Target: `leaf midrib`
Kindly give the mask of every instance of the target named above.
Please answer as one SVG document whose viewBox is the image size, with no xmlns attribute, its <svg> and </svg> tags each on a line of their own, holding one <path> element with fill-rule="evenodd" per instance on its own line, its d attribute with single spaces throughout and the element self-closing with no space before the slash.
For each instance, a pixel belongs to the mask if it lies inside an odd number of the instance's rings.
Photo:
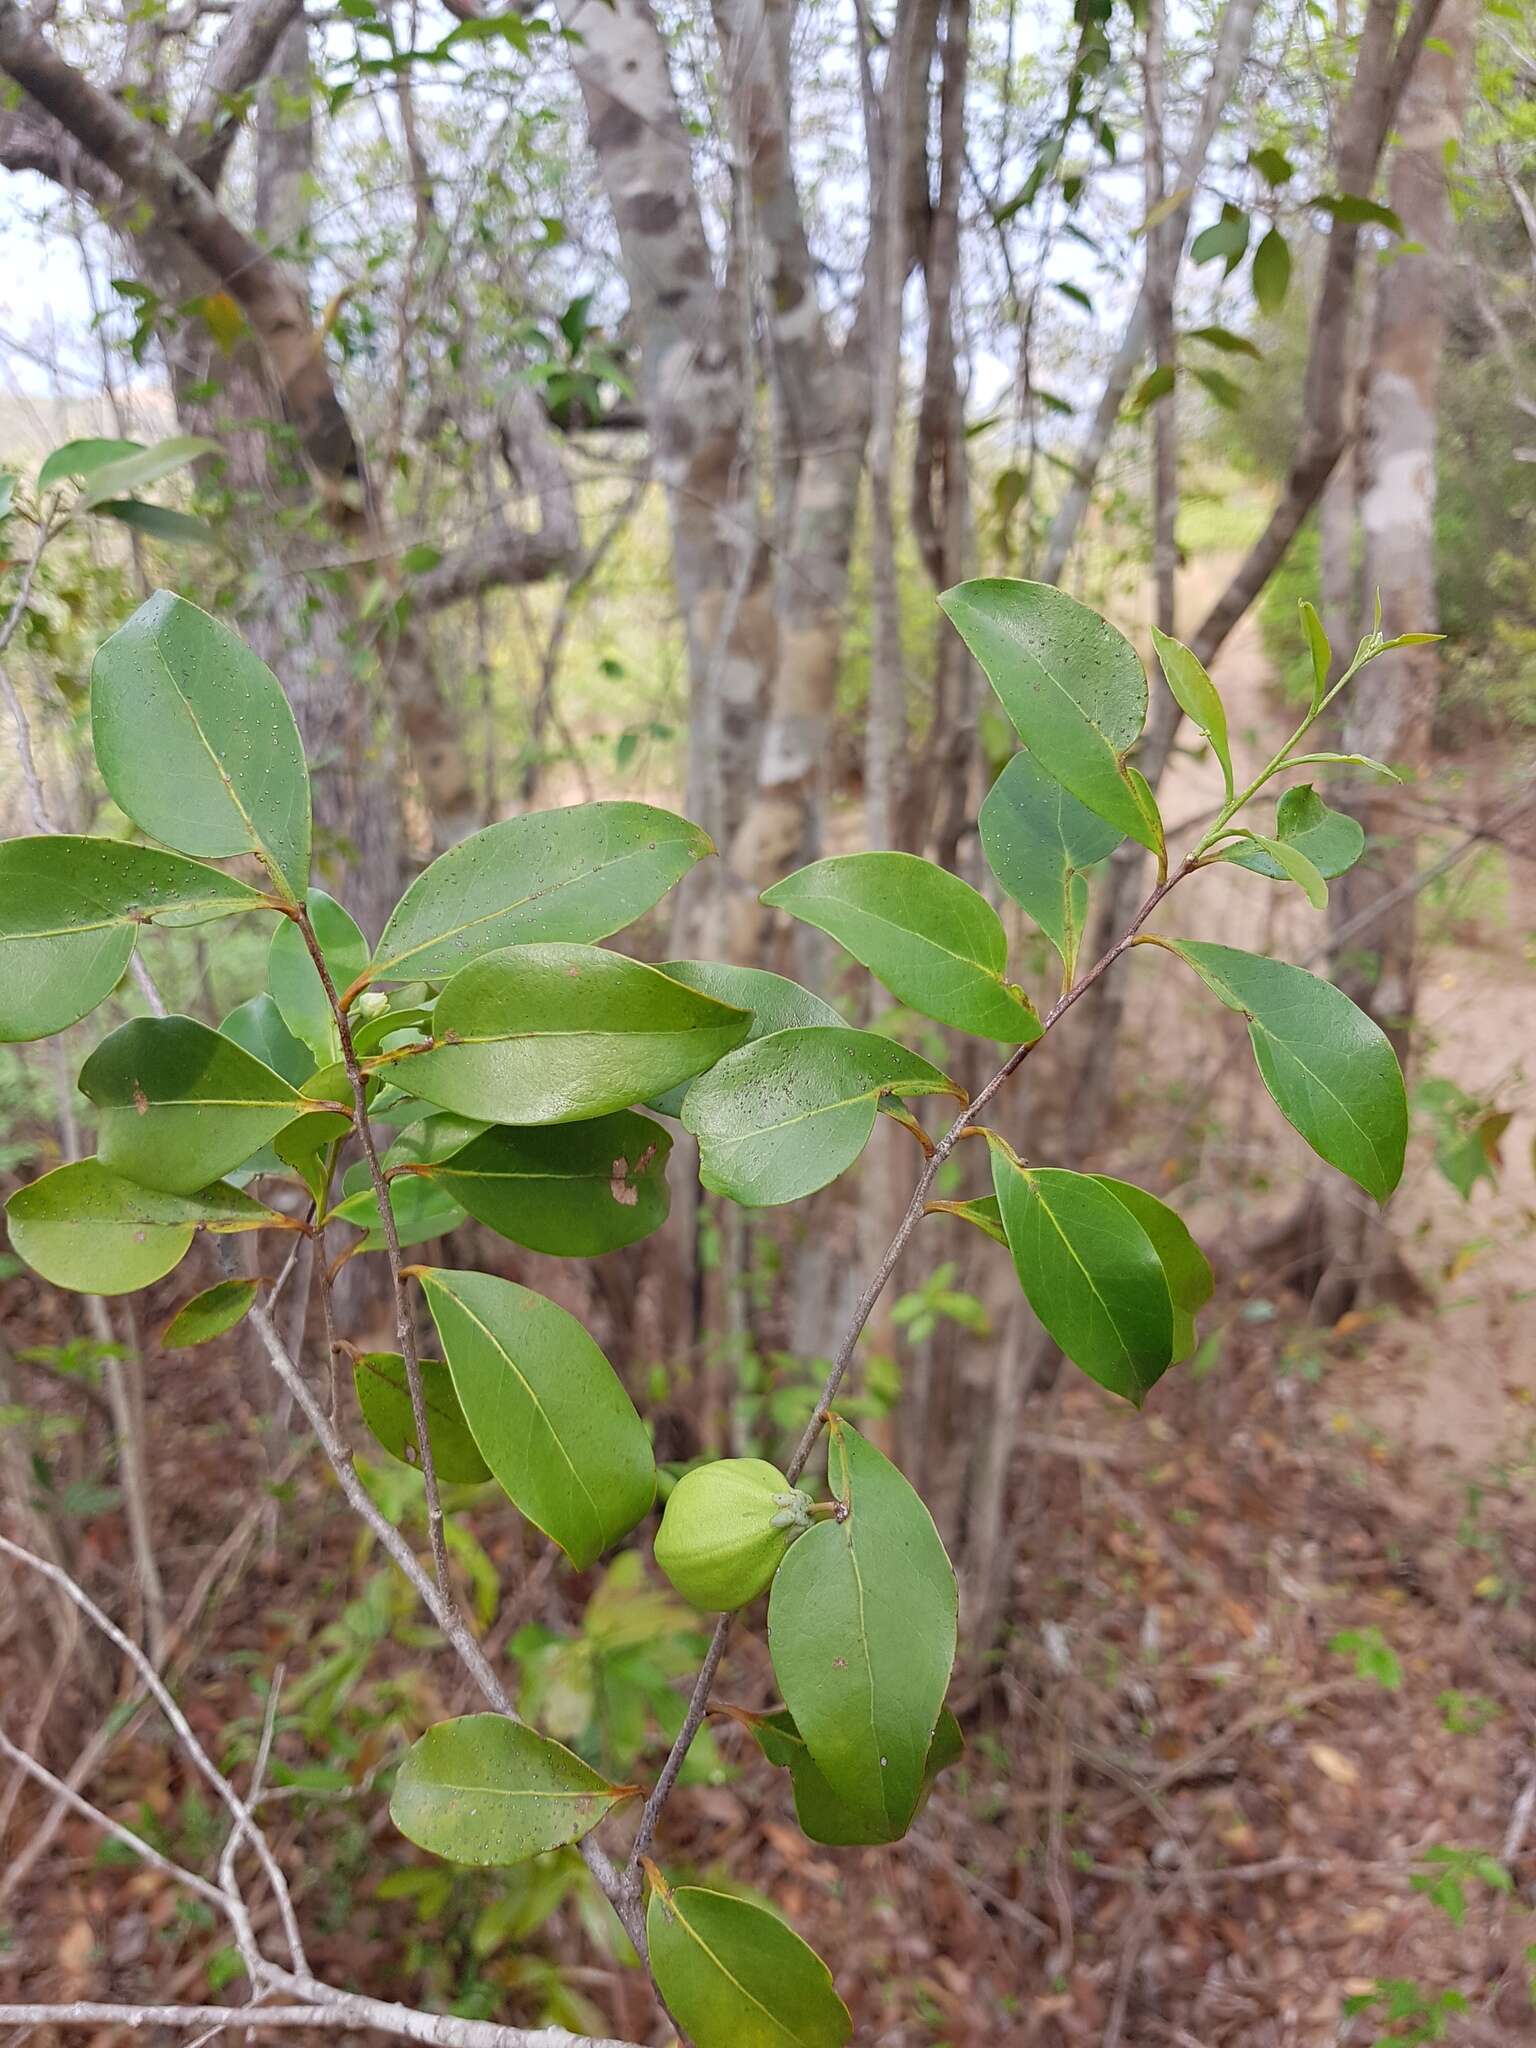
<svg viewBox="0 0 1536 2048">
<path fill-rule="evenodd" d="M 761 2013 L 781 2033 L 790 2039 L 803 2041 L 804 2037 L 796 2034 L 782 2019 L 751 1992 L 722 1960 L 689 1921 L 682 1909 L 677 1906 L 675 1892 L 672 1896 L 671 1908 L 674 1919 L 708 1958 L 717 1970 L 740 1994 L 745 2001 Z"/>
</svg>

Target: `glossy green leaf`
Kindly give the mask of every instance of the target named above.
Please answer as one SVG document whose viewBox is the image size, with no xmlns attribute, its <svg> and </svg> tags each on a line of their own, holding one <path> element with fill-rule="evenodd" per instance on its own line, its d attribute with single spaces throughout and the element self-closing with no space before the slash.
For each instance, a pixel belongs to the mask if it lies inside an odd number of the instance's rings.
<svg viewBox="0 0 1536 2048">
<path fill-rule="evenodd" d="M 109 1035 L 87 1059 L 77 1084 L 99 1112 L 98 1150 L 102 1165 L 147 1187 L 189 1195 L 239 1165 L 284 1128 L 304 1108 L 300 1097 L 283 1078 L 227 1037 L 188 1017 L 133 1019 Z"/>
<path fill-rule="evenodd" d="M 1167 684 L 1181 710 L 1207 737 L 1222 771 L 1228 799 L 1235 793 L 1227 718 L 1220 695 L 1202 663 L 1191 650 L 1153 624 L 1152 638 Z"/>
<path fill-rule="evenodd" d="M 452 1112 L 438 1111 L 422 1114 L 424 1105 L 402 1103 L 401 1108 L 413 1108 L 417 1114 L 404 1126 L 384 1157 L 385 1166 L 418 1165 L 435 1166 L 452 1158 L 483 1132 L 494 1127 L 481 1120 L 460 1116 Z M 374 1121 L 390 1121 L 381 1117 L 376 1103 L 373 1112 Z"/>
<path fill-rule="evenodd" d="M 389 1183 L 390 1203 L 399 1245 L 404 1249 L 450 1233 L 464 1220 L 465 1211 L 449 1192 L 417 1177 L 396 1177 Z M 386 1245 L 377 1201 L 366 1161 L 359 1161 L 348 1171 L 343 1199 L 330 1211 L 326 1221 L 340 1221 L 365 1231 L 358 1251 L 382 1251 Z"/>
<path fill-rule="evenodd" d="M 682 1122 L 698 1141 L 703 1185 L 746 1206 L 770 1206 L 797 1200 L 828 1184 L 858 1158 L 871 1134 L 881 1097 L 962 1092 L 927 1061 L 890 1039 L 844 1027 L 808 1027 L 777 1032 L 729 1055 L 689 1089 Z"/>
<path fill-rule="evenodd" d="M 651 1971 L 670 2011 L 697 2048 L 843 2048 L 851 2036 L 851 2019 L 821 1958 L 770 1910 L 737 1896 L 693 1886 L 666 1887 L 653 1869 L 646 1930 Z"/>
<path fill-rule="evenodd" d="M 893 1840 L 907 1830 L 922 1792 L 926 1762 L 951 1675 L 956 1641 L 957 1594 L 954 1573 L 927 1508 L 901 1473 L 839 1416 L 829 1421 L 829 1484 L 845 1518 L 820 1522 L 791 1545 L 774 1578 L 769 1607 L 769 1640 L 774 1672 L 786 1705 L 824 1778 L 838 1798 Z"/>
<path fill-rule="evenodd" d="M 751 1012 L 752 1024 L 743 1045 L 782 1030 L 815 1024 L 842 1028 L 845 1019 L 833 1006 L 789 978 L 765 970 L 712 961 L 674 961 L 661 964 L 664 974 L 720 1001 Z M 680 1118 L 683 1099 L 692 1083 L 685 1083 L 650 1100 L 646 1106 L 661 1114 Z"/>
<path fill-rule="evenodd" d="M 263 992 L 240 1005 L 226 1016 L 218 1027 L 221 1034 L 231 1039 L 297 1088 L 309 1079 L 316 1064 L 310 1051 L 289 1032 L 271 995 Z"/>
<path fill-rule="evenodd" d="M 262 895 L 233 877 L 183 857 L 111 839 L 59 834 L 0 841 L 0 1041 L 28 1040 L 57 1032 L 90 1012 L 116 985 L 128 965 L 140 927 L 153 923 L 188 924 L 262 907 Z"/>
<path fill-rule="evenodd" d="M 1307 642 L 1313 670 L 1313 686 L 1310 709 L 1315 713 L 1319 709 L 1328 690 L 1333 655 L 1331 645 L 1315 607 L 1309 601 L 1301 600 L 1299 606 L 1300 617 Z"/>
<path fill-rule="evenodd" d="M 233 1188 L 218 1184 L 188 1196 L 167 1195 L 127 1181 L 92 1157 L 54 1170 L 11 1195 L 5 1209 L 12 1249 L 49 1283 L 75 1291 L 106 1295 L 136 1291 L 160 1279 L 182 1260 L 198 1228 L 224 1233 L 285 1224 L 284 1220 Z"/>
<path fill-rule="evenodd" d="M 1188 940 L 1159 938 L 1157 942 L 1187 961 L 1224 1004 L 1246 1015 L 1259 1073 L 1280 1110 L 1317 1154 L 1383 1202 L 1401 1178 L 1407 1131 L 1406 1093 L 1396 1055 L 1382 1030 L 1339 989 L 1295 966 L 1227 947 Z"/>
<path fill-rule="evenodd" d="M 649 1098 L 703 1071 L 744 1038 L 751 1026 L 751 1015 L 673 981 L 656 969 L 613 952 L 580 945 L 525 944 L 489 955 L 455 974 L 438 999 L 433 1028 L 437 1049 L 407 1058 L 398 1077 L 411 1092 L 446 1108 L 508 1124 L 560 1124 L 589 1119 Z"/>
<path fill-rule="evenodd" d="M 99 649 L 92 670 L 92 731 L 98 766 L 115 801 L 146 833 L 184 852 L 215 858 L 255 853 L 281 892 L 296 902 L 307 888 L 311 830 L 308 774 L 293 714 L 275 677 L 233 631 L 186 601 L 163 589 L 145 602 Z"/>
<path fill-rule="evenodd" d="M 763 892 L 762 902 L 830 934 L 905 1005 L 954 1028 L 1010 1044 L 1031 1042 L 1041 1034 L 1038 1016 L 1023 994 L 1006 982 L 1007 945 L 1002 923 L 990 904 L 966 882 L 925 860 L 904 852 L 868 852 L 825 859 L 793 873 Z"/>
<path fill-rule="evenodd" d="M 932 1200 L 927 1205 L 928 1212 L 952 1215 L 976 1229 L 999 1244 L 1007 1245 L 1007 1237 L 1003 1227 L 998 1201 L 994 1195 L 970 1200 Z"/>
<path fill-rule="evenodd" d="M 217 1283 L 188 1300 L 166 1326 L 161 1337 L 162 1348 L 171 1350 L 195 1347 L 224 1335 L 244 1318 L 256 1298 L 261 1282 L 257 1279 L 231 1279 Z"/>
<path fill-rule="evenodd" d="M 1274 838 L 1305 857 L 1320 878 L 1333 878 L 1351 869 L 1365 848 L 1365 832 L 1358 819 L 1329 807 L 1311 785 L 1301 785 L 1283 793 L 1277 806 Z M 1240 841 L 1222 851 L 1222 860 L 1274 879 L 1284 879 L 1289 872 L 1280 858 L 1262 843 Z"/>
<path fill-rule="evenodd" d="M 418 1269 L 463 1413 L 493 1475 L 522 1514 L 584 1568 L 636 1524 L 652 1505 L 657 1477 L 649 1438 L 624 1387 L 596 1344 L 571 1314 L 516 1284 L 482 1273 Z"/>
<path fill-rule="evenodd" d="M 82 479 L 106 466 L 143 452 L 143 444 L 133 440 L 84 437 L 67 441 L 49 454 L 39 470 L 37 488 L 39 495 L 61 481 Z"/>
<path fill-rule="evenodd" d="M 588 1122 L 529 1128 L 494 1126 L 439 1163 L 422 1166 L 420 1172 L 496 1233 L 532 1250 L 564 1257 L 591 1257 L 638 1241 L 662 1226 L 670 1208 L 665 1166 L 673 1144 L 669 1133 L 647 1117 L 622 1111 Z"/>
<path fill-rule="evenodd" d="M 809 1840 L 833 1847 L 878 1845 L 901 1838 L 880 1820 L 849 1806 L 834 1792 L 817 1765 L 787 1709 L 764 1715 L 728 1707 L 725 1711 L 746 1728 L 771 1763 L 790 1771 L 797 1822 Z M 940 1773 L 958 1761 L 964 1750 L 964 1737 L 952 1711 L 943 1708 L 925 1762 L 919 1812 Z"/>
<path fill-rule="evenodd" d="M 398 1352 L 378 1352 L 359 1355 L 354 1362 L 354 1383 L 361 1415 L 372 1436 L 387 1453 L 402 1463 L 420 1466 L 419 1444 L 404 1361 Z M 441 1481 L 452 1484 L 475 1484 L 489 1479 L 491 1471 L 479 1451 L 462 1410 L 447 1366 L 441 1361 L 423 1358 L 419 1362 L 435 1472 Z"/>
<path fill-rule="evenodd" d="M 1156 1245 L 1125 1200 L 1093 1177 L 1063 1170 L 1022 1167 L 1001 1144 L 993 1143 L 993 1174 L 1001 1217 L 1021 1286 L 1037 1318 L 1066 1356 L 1100 1384 L 1138 1405 L 1173 1360 L 1175 1331 L 1171 1291 Z"/>
<path fill-rule="evenodd" d="M 527 942 L 589 943 L 611 935 L 644 914 L 713 846 L 702 829 L 668 812 L 638 803 L 604 802 L 513 817 L 486 828 L 446 851 L 412 883 L 386 924 L 373 960 L 375 978 L 440 980 L 488 952 Z"/>
<path fill-rule="evenodd" d="M 1267 863 L 1266 872 L 1272 869 L 1282 878 L 1294 882 L 1301 887 L 1313 908 L 1325 909 L 1329 900 L 1326 882 L 1314 864 L 1300 848 L 1289 841 L 1245 831 L 1232 843 L 1240 849 L 1247 849 Z M 1222 850 L 1222 859 L 1228 859 L 1226 849 Z"/>
<path fill-rule="evenodd" d="M 507 1866 L 579 1840 L 635 1788 L 614 1785 L 569 1750 L 503 1715 L 482 1712 L 436 1725 L 415 1742 L 398 1768 L 389 1811 L 396 1828 L 417 1846 L 460 1864 Z"/>
<path fill-rule="evenodd" d="M 1124 775 L 1124 758 L 1140 735 L 1148 708 L 1146 675 L 1131 643 L 1097 614 L 1048 584 L 990 577 L 955 586 L 939 600 L 987 676 L 1024 743 L 1042 767 L 1098 816 L 1155 851 L 1157 842 L 1143 808 Z"/>
<path fill-rule="evenodd" d="M 202 457 L 223 453 L 219 443 L 204 436 L 173 436 L 151 446 L 137 449 L 99 465 L 91 464 L 84 475 L 80 498 L 81 510 L 97 509 L 109 500 L 129 498 Z"/>
<path fill-rule="evenodd" d="M 1055 946 L 1069 973 L 1074 967 L 1087 916 L 1088 885 L 1083 871 L 1107 857 L 1121 841 L 1122 833 L 1079 802 L 1061 783 L 1044 771 L 1026 749 L 1011 757 L 982 803 L 978 821 L 985 856 L 1000 886 L 1024 909 Z"/>
<path fill-rule="evenodd" d="M 1214 1293 L 1214 1276 L 1208 1261 L 1180 1216 L 1143 1188 L 1108 1176 L 1098 1175 L 1093 1177 L 1125 1207 L 1147 1233 L 1161 1262 L 1173 1309 L 1174 1336 L 1173 1363 L 1178 1363 L 1190 1355 L 1195 1345 L 1195 1318 Z"/>
<path fill-rule="evenodd" d="M 296 921 L 283 917 L 273 935 L 267 962 L 267 987 L 289 1032 L 305 1044 L 322 1066 L 339 1058 L 340 1048 L 331 1007 L 322 982 Z M 363 933 L 343 906 L 324 891 L 312 888 L 307 893 L 307 908 L 328 972 L 339 995 L 347 989 L 368 965 L 369 947 Z"/>
</svg>

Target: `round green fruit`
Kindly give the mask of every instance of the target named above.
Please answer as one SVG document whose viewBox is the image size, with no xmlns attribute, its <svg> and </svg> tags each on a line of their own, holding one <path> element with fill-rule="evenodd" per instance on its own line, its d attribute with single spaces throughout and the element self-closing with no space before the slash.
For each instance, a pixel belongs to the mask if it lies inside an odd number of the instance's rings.
<svg viewBox="0 0 1536 2048">
<path fill-rule="evenodd" d="M 767 1589 L 791 1540 L 810 1524 L 810 1497 L 795 1489 L 778 1469 L 760 1459 L 725 1459 L 692 1469 L 678 1481 L 668 1500 L 654 1546 L 657 1561 L 677 1591 L 691 1604 L 708 1611 L 725 1612 L 745 1605 Z"/>
</svg>

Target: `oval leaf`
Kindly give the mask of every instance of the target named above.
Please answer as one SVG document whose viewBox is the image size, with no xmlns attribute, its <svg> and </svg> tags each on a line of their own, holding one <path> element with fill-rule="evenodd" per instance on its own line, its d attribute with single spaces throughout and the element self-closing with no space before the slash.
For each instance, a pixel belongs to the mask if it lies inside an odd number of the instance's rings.
<svg viewBox="0 0 1536 2048">
<path fill-rule="evenodd" d="M 58 834 L 0 842 L 0 1040 L 15 1042 L 52 1034 L 89 1013 L 113 989 L 128 965 L 139 927 L 155 922 L 187 924 L 263 906 L 261 894 L 221 871 L 172 854 L 111 839 Z"/>
<path fill-rule="evenodd" d="M 259 1279 L 231 1279 L 216 1284 L 194 1296 L 178 1311 L 162 1333 L 161 1346 L 168 1350 L 194 1347 L 213 1340 L 226 1333 L 241 1321 L 253 1303 L 261 1283 Z"/>
<path fill-rule="evenodd" d="M 1284 792 L 1277 805 L 1275 839 L 1303 855 L 1321 878 L 1332 878 L 1348 871 L 1359 858 L 1365 847 L 1365 830 L 1356 818 L 1329 807 L 1309 783 Z M 1239 842 L 1222 853 L 1223 860 L 1277 880 L 1288 877 L 1283 862 L 1261 843 Z"/>
<path fill-rule="evenodd" d="M 579 945 L 527 944 L 497 952 L 463 969 L 443 989 L 434 1018 L 435 1050 L 407 1057 L 398 1077 L 411 1092 L 460 1113 L 510 1124 L 560 1124 L 593 1118 L 641 1101 L 703 1071 L 747 1035 L 751 1017 L 620 954 Z"/>
<path fill-rule="evenodd" d="M 954 1573 L 925 1504 L 900 1472 L 840 1417 L 829 1421 L 829 1482 L 845 1518 L 820 1522 L 791 1545 L 773 1581 L 769 1611 L 770 1652 L 782 1696 L 819 1769 L 838 1798 L 890 1841 L 906 1832 L 922 1794 L 926 1762 L 951 1675 L 956 1641 L 957 1592 Z"/>
<path fill-rule="evenodd" d="M 1301 887 L 1311 906 L 1317 909 L 1326 909 L 1328 901 L 1328 889 L 1324 879 L 1310 859 L 1298 848 L 1286 841 L 1244 831 L 1237 845 L 1253 849 L 1281 878 L 1289 880 Z"/>
<path fill-rule="evenodd" d="M 340 1058 L 340 1048 L 333 1016 L 323 984 L 296 921 L 285 917 L 274 932 L 267 962 L 268 989 L 289 1033 L 309 1048 L 321 1067 Z M 338 993 L 347 990 L 368 964 L 369 948 L 365 937 L 347 910 L 326 892 L 310 888 L 306 898 L 309 915 L 332 981 Z"/>
<path fill-rule="evenodd" d="M 764 1715 L 729 1707 L 722 1709 L 747 1730 L 770 1762 L 790 1771 L 797 1821 L 807 1838 L 829 1847 L 881 1845 L 897 1838 L 882 1823 L 850 1807 L 834 1792 L 819 1769 L 787 1709 Z M 948 1708 L 942 1709 L 925 1764 L 919 1811 L 939 1774 L 959 1760 L 964 1751 L 964 1738 L 954 1714 Z"/>
<path fill-rule="evenodd" d="M 650 1966 L 668 2007 L 697 2048 L 842 2048 L 851 2035 L 851 2019 L 822 1960 L 773 1913 L 751 1901 L 696 1886 L 668 1888 L 653 1869 L 646 1927 Z"/>
<path fill-rule="evenodd" d="M 219 442 L 200 436 L 174 436 L 146 448 L 140 448 L 99 465 L 91 464 L 86 472 L 80 499 L 81 510 L 101 508 L 105 501 L 133 496 L 145 488 L 206 455 L 222 454 Z"/>
<path fill-rule="evenodd" d="M 272 997 L 264 992 L 240 1005 L 221 1021 L 218 1032 L 232 1040 L 297 1088 L 307 1081 L 316 1068 L 313 1056 L 287 1029 Z"/>
<path fill-rule="evenodd" d="M 589 1257 L 639 1241 L 662 1225 L 670 1207 L 665 1171 L 673 1140 L 660 1125 L 625 1110 L 590 1122 L 536 1128 L 492 1127 L 439 1163 L 423 1165 L 417 1170 L 500 1236 L 533 1250 L 562 1257 Z"/>
<path fill-rule="evenodd" d="M 842 1027 L 809 1027 L 778 1032 L 731 1053 L 690 1089 L 683 1110 L 683 1124 L 698 1140 L 703 1185 L 745 1206 L 770 1206 L 797 1200 L 827 1185 L 857 1159 L 868 1141 L 882 1096 L 963 1092 L 930 1064 L 891 1039 Z"/>
<path fill-rule="evenodd" d="M 586 944 L 613 934 L 649 910 L 713 846 L 702 829 L 668 812 L 638 803 L 602 802 L 510 818 L 483 829 L 442 854 L 413 882 L 388 920 L 372 964 L 374 978 L 440 980 L 486 953 L 517 943 L 561 941 Z"/>
<path fill-rule="evenodd" d="M 1172 1361 L 1175 1335 L 1172 1296 L 1157 1248 L 1130 1207 L 1095 1178 L 1063 1170 L 1024 1168 L 999 1144 L 993 1143 L 993 1171 L 1001 1218 L 1022 1288 L 1036 1316 L 1066 1356 L 1100 1384 L 1138 1405 Z"/>
<path fill-rule="evenodd" d="M 1229 800 L 1235 791 L 1226 713 L 1219 694 L 1206 669 L 1191 650 L 1153 624 L 1152 638 L 1169 690 L 1182 711 L 1205 733 L 1220 766 Z"/>
<path fill-rule="evenodd" d="M 1008 946 L 1001 922 L 991 905 L 966 882 L 923 859 L 904 852 L 869 852 L 825 859 L 788 876 L 763 893 L 762 902 L 830 934 L 905 1005 L 954 1028 L 1010 1044 L 1031 1042 L 1041 1034 L 1034 1007 L 1004 980 Z"/>
<path fill-rule="evenodd" d="M 1074 968 L 1087 916 L 1088 886 L 1083 871 L 1107 857 L 1121 841 L 1122 833 L 1083 805 L 1024 750 L 1010 758 L 981 806 L 978 822 L 984 853 L 997 882 L 1031 917 L 1058 951 L 1069 974 Z"/>
<path fill-rule="evenodd" d="M 354 1383 L 362 1418 L 378 1444 L 396 1460 L 420 1467 L 420 1450 L 404 1361 L 399 1353 L 359 1354 L 354 1363 Z M 419 1363 L 435 1472 L 441 1481 L 474 1485 L 492 1476 L 474 1441 L 445 1363 L 423 1358 Z"/>
<path fill-rule="evenodd" d="M 1097 614 L 1047 584 L 991 577 L 957 585 L 939 599 L 989 680 L 1023 741 L 1041 766 L 1092 811 L 1155 852 L 1158 842 L 1147 814 L 1124 775 L 1124 757 L 1141 733 L 1149 704 L 1146 675 L 1131 643 Z"/>
<path fill-rule="evenodd" d="M 87 437 L 68 441 L 50 453 L 39 470 L 37 489 L 39 495 L 59 481 L 81 479 L 106 466 L 142 452 L 143 444 L 132 440 Z"/>
<path fill-rule="evenodd" d="M 458 1400 L 482 1455 L 499 1484 L 522 1514 L 584 1568 L 642 1518 L 654 1501 L 656 1474 L 650 1441 L 627 1393 L 600 1349 L 571 1314 L 528 1290 L 488 1274 L 417 1268 L 443 1347 Z"/>
<path fill-rule="evenodd" d="M 403 1249 L 452 1232 L 464 1219 L 464 1210 L 449 1192 L 414 1177 L 398 1177 L 389 1182 L 389 1197 L 398 1243 Z M 367 1161 L 360 1161 L 347 1170 L 344 1198 L 328 1214 L 326 1221 L 342 1221 L 364 1231 L 365 1237 L 354 1249 L 364 1252 L 382 1251 L 387 1247 Z"/>
<path fill-rule="evenodd" d="M 244 1162 L 295 1118 L 306 1106 L 287 1081 L 226 1036 L 188 1017 L 132 1019 L 105 1038 L 82 1067 L 77 1085 L 99 1111 L 99 1153 L 103 1166 L 145 1186 L 175 1193 L 193 1193 Z"/>
<path fill-rule="evenodd" d="M 1173 1308 L 1174 1334 L 1174 1364 L 1189 1356 L 1195 1345 L 1195 1318 L 1214 1293 L 1214 1276 L 1208 1261 L 1180 1216 L 1144 1189 L 1108 1176 L 1098 1175 L 1093 1178 L 1126 1207 L 1150 1238 L 1160 1261 Z"/>
<path fill-rule="evenodd" d="M 1406 1094 L 1398 1059 L 1383 1031 L 1338 988 L 1290 964 L 1209 943 L 1159 938 L 1156 942 L 1185 960 L 1225 1005 L 1246 1015 L 1259 1073 L 1281 1112 L 1317 1154 L 1383 1202 L 1401 1178 L 1407 1134 Z"/>
<path fill-rule="evenodd" d="M 10 1238 L 15 1253 L 51 1284 L 75 1291 L 105 1295 L 134 1292 L 163 1277 L 181 1261 L 199 1228 L 225 1234 L 264 1226 L 287 1227 L 286 1220 L 229 1186 L 211 1186 L 189 1196 L 168 1195 L 145 1188 L 110 1172 L 98 1159 L 90 1158 L 59 1168 L 14 1193 L 5 1207 Z"/>
<path fill-rule="evenodd" d="M 617 1803 L 633 1795 L 633 1789 L 612 1784 L 569 1750 L 500 1714 L 483 1713 L 445 1722 L 427 1731 L 410 1749 L 398 1770 L 390 1803 L 391 1818 L 402 1834 L 421 1848 L 461 1864 L 508 1866 L 581 1839 Z"/>
<path fill-rule="evenodd" d="M 792 980 L 765 970 L 712 961 L 678 961 L 662 963 L 663 973 L 722 1002 L 751 1012 L 753 1021 L 743 1045 L 785 1029 L 818 1025 L 841 1028 L 845 1020 L 833 1006 Z M 647 1106 L 662 1114 L 680 1118 L 683 1099 L 691 1084 L 685 1083 L 650 1100 Z"/>
<path fill-rule="evenodd" d="M 233 631 L 186 601 L 163 589 L 145 602 L 100 648 L 93 663 L 91 701 L 93 742 L 102 776 L 116 802 L 146 833 L 184 852 L 215 858 L 255 853 L 279 891 L 294 902 L 301 899 L 308 882 L 311 826 L 309 781 L 297 728 L 278 680 Z"/>
</svg>

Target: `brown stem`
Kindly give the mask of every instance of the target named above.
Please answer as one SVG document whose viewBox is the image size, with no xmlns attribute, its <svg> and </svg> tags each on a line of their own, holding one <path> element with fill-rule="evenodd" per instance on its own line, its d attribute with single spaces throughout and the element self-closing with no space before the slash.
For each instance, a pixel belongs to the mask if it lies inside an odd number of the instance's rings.
<svg viewBox="0 0 1536 2048">
<path fill-rule="evenodd" d="M 366 1158 L 380 1215 L 391 1279 L 397 1334 L 404 1363 L 420 1457 L 430 1542 L 438 1586 L 446 1602 L 456 1606 L 449 1568 L 440 1493 L 429 1435 L 427 1411 L 413 1321 L 402 1268 L 401 1250 L 388 1188 L 368 1116 L 365 1081 L 354 1046 L 347 1013 L 334 984 L 306 908 L 301 907 L 293 914 L 322 984 L 335 1022 L 344 1064 L 354 1100 L 356 1128 Z M 328 1360 L 328 1370 L 334 1375 L 334 1354 Z"/>
</svg>

